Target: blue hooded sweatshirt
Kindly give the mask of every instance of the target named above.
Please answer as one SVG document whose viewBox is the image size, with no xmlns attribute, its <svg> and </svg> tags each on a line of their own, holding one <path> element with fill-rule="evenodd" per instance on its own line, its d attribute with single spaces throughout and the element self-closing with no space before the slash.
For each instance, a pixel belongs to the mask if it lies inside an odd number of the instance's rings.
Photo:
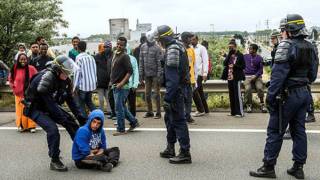
<svg viewBox="0 0 320 180">
<path fill-rule="evenodd" d="M 106 138 L 105 133 L 103 129 L 104 118 L 104 114 L 100 109 L 96 109 L 90 113 L 86 124 L 83 126 L 79 128 L 75 136 L 72 149 L 72 159 L 76 161 L 78 160 L 82 160 L 83 159 L 90 154 L 91 147 L 93 146 L 97 149 L 106 149 Z M 90 126 L 93 119 L 94 119 L 97 118 L 101 119 L 101 125 L 99 129 L 95 132 L 92 131 Z"/>
</svg>

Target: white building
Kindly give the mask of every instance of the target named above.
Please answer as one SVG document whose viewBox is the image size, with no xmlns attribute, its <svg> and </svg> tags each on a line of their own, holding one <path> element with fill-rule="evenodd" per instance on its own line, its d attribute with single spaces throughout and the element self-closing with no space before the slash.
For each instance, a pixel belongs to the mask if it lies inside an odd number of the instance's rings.
<svg viewBox="0 0 320 180">
<path fill-rule="evenodd" d="M 150 23 L 142 23 L 140 24 L 138 19 L 137 18 L 136 30 L 134 31 L 130 31 L 130 40 L 138 42 L 139 41 L 141 36 L 146 34 L 147 32 L 152 30 L 152 24 Z"/>
<path fill-rule="evenodd" d="M 128 39 L 130 39 L 129 21 L 129 20 L 125 18 L 118 18 L 116 19 L 109 19 L 110 35 L 112 39 L 112 40 L 116 40 L 119 36 L 123 36 L 127 38 Z"/>
</svg>

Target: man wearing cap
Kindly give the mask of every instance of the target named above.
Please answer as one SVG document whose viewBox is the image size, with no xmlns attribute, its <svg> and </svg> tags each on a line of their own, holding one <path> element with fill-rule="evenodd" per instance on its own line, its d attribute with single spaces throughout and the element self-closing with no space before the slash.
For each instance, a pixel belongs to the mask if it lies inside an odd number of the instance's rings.
<svg viewBox="0 0 320 180">
<path fill-rule="evenodd" d="M 78 120 L 80 125 L 84 125 L 87 118 L 80 115 L 79 108 L 75 102 L 72 93 L 72 83 L 70 78 L 77 68 L 77 67 L 73 60 L 65 56 L 61 55 L 56 58 L 45 70 L 38 73 L 31 80 L 30 85 L 27 91 L 24 103 L 25 103 L 24 115 L 34 120 L 47 134 L 47 140 L 49 151 L 49 157 L 51 158 L 50 169 L 58 171 L 66 171 L 69 169 L 60 161 L 60 151 L 59 147 L 60 143 L 60 136 L 57 124 L 61 125 L 66 129 L 72 140 L 74 139 L 76 131 L 79 127 L 72 116 L 61 107 L 62 104 L 66 102 L 69 108 Z"/>
<path fill-rule="evenodd" d="M 310 103 L 310 92 L 308 89 L 308 85 L 316 80 L 318 68 L 318 59 L 313 44 L 304 39 L 308 36 L 303 18 L 297 14 L 287 14 L 286 20 L 285 29 L 288 39 L 281 41 L 276 52 L 274 65 L 272 69 L 270 86 L 268 89 L 267 100 L 270 116 L 267 132 L 267 136 L 264 153 L 263 166 L 255 171 L 250 171 L 250 175 L 255 177 L 276 178 L 275 170 L 274 168 L 276 164 L 278 156 L 280 152 L 283 140 L 283 135 L 289 123 L 290 125 L 290 130 L 293 142 L 293 147 L 292 151 L 294 164 L 291 168 L 287 170 L 288 174 L 298 179 L 304 179 L 304 175 L 303 166 L 306 162 L 307 156 L 307 140 L 305 124 L 306 111 Z M 279 114 L 283 115 L 280 118 Z"/>
<path fill-rule="evenodd" d="M 161 66 L 162 52 L 160 47 L 156 44 L 154 38 L 152 34 L 148 34 L 147 39 L 147 41 L 142 45 L 140 49 L 139 62 L 139 70 L 140 82 L 145 82 L 145 88 L 147 107 L 147 111 L 143 118 L 146 118 L 153 117 L 157 119 L 161 118 L 160 95 L 160 85 L 163 72 L 163 70 Z M 156 113 L 154 117 L 154 115 L 152 107 L 152 90 L 154 90 L 154 94 L 156 105 Z"/>
</svg>

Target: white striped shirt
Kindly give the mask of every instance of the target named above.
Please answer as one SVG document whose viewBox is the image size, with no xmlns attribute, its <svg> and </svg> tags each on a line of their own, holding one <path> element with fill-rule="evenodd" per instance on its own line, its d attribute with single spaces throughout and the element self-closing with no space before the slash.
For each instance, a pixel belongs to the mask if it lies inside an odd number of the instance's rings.
<svg viewBox="0 0 320 180">
<path fill-rule="evenodd" d="M 94 59 L 91 55 L 89 55 L 86 53 L 80 53 L 76 58 L 75 62 L 79 67 L 79 69 L 75 72 L 74 81 L 74 91 L 77 86 L 81 91 L 92 91 L 96 89 L 97 78 L 96 69 L 96 63 Z"/>
</svg>

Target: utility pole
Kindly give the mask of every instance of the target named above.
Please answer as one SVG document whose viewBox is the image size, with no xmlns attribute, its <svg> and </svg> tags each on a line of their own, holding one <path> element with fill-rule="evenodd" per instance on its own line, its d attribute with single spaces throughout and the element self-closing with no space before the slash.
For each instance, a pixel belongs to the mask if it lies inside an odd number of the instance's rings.
<svg viewBox="0 0 320 180">
<path fill-rule="evenodd" d="M 269 29 L 269 25 L 270 21 L 268 18 L 265 22 L 267 29 Z"/>
</svg>

